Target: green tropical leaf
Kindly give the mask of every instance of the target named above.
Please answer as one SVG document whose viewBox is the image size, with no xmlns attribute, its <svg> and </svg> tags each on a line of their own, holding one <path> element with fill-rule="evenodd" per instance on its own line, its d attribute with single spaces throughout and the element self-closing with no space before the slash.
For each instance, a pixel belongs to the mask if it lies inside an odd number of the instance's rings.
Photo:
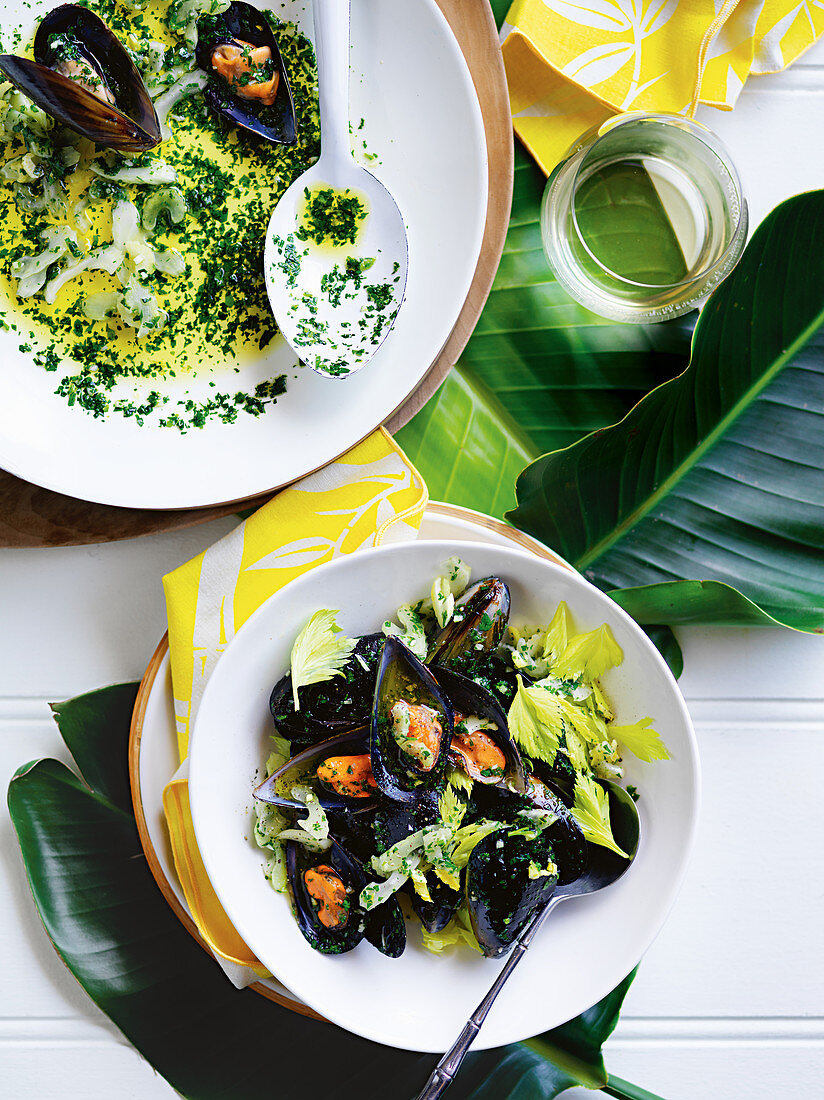
<svg viewBox="0 0 824 1100">
<path fill-rule="evenodd" d="M 537 460 L 522 473 L 517 485 L 518 507 L 507 518 L 555 548 L 589 578 L 620 601 L 642 623 L 694 622 L 780 624 L 806 631 L 824 631 L 824 207 L 824 191 L 787 200 L 760 225 L 734 273 L 710 298 L 696 326 L 691 364 L 683 374 L 652 392 L 617 425 Z"/>
<path fill-rule="evenodd" d="M 127 753 L 129 724 L 136 685 L 119 685 L 54 706 L 56 720 L 84 774 L 82 779 L 56 760 L 42 760 L 23 767 L 10 783 L 8 800 L 35 903 L 55 949 L 90 996 L 177 1091 L 193 1100 L 231 1100 L 269 1087 L 282 1100 L 306 1100 L 308 1071 L 319 1048 L 333 1073 L 324 1075 L 322 1093 L 329 1100 L 385 1100 L 388 1081 L 397 1100 L 413 1100 L 431 1071 L 435 1058 L 391 1049 L 358 1038 L 338 1028 L 301 1017 L 246 990 L 237 991 L 179 923 L 155 885 L 145 861 L 128 800 Z M 573 1085 L 603 1086 L 607 1079 L 600 1048 L 614 1027 L 633 974 L 601 1002 L 574 1021 L 527 1042 L 470 1055 L 449 1094 L 457 1100 L 549 1100 Z"/>
<path fill-rule="evenodd" d="M 111 686 L 64 702 L 52 704 L 51 709 L 63 739 L 72 755 L 82 776 L 92 789 L 112 802 L 119 808 L 130 813 L 132 804 L 128 771 L 121 756 L 109 750 L 108 744 L 121 724 L 124 715 L 131 715 L 137 693 L 137 685 L 132 683 Z"/>
<path fill-rule="evenodd" d="M 543 252 L 539 220 L 545 176 L 524 151 L 516 148 L 512 213 L 502 259 L 486 306 L 459 363 L 428 403 L 395 437 L 426 480 L 432 497 L 500 515 L 515 504 L 514 485 L 524 465 L 544 452 L 569 445 L 590 431 L 617 422 L 643 394 L 686 366 L 695 314 L 664 324 L 646 326 L 619 324 L 599 318 L 571 299 L 555 280 Z"/>
<path fill-rule="evenodd" d="M 663 1100 L 660 1096 L 622 1079 L 610 1075 L 608 1084 L 602 1089 L 605 1094 L 618 1100 Z"/>
</svg>

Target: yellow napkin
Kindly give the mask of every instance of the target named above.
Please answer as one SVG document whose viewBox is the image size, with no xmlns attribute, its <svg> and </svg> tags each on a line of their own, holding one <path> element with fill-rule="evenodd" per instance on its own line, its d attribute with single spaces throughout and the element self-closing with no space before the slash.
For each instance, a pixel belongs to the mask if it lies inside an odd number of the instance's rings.
<svg viewBox="0 0 824 1100">
<path fill-rule="evenodd" d="M 171 669 L 179 754 L 183 765 L 188 752 L 189 734 L 205 685 L 221 653 L 242 624 L 269 596 L 303 573 L 342 554 L 415 537 L 428 499 L 425 483 L 388 434 L 382 428 L 332 464 L 285 489 L 215 545 L 164 578 L 168 622 Z M 185 765 L 164 791 L 163 801 L 177 873 L 196 926 L 236 985 L 243 985 L 267 973 L 231 925 L 208 879 L 193 835 Z"/>
<path fill-rule="evenodd" d="M 548 174 L 582 132 L 605 121 L 616 112 L 640 110 L 692 114 L 699 102 L 731 110 L 748 75 L 780 71 L 799 57 L 824 32 L 824 6 L 787 0 L 514 0 L 502 30 L 502 48 L 508 79 L 515 131 Z"/>
</svg>

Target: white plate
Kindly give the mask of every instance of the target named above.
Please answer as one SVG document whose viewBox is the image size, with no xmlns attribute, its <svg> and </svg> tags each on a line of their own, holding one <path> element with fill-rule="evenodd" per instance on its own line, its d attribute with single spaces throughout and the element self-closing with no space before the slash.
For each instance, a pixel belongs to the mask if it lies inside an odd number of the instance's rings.
<svg viewBox="0 0 824 1100">
<path fill-rule="evenodd" d="M 351 636 L 372 631 L 396 606 L 422 596 L 455 544 L 445 541 L 390 546 L 338 559 L 291 583 L 260 607 L 229 644 L 208 683 L 196 718 L 190 752 L 190 798 L 196 836 L 208 875 L 232 923 L 258 958 L 290 989 L 323 1016 L 349 1030 L 391 1046 L 432 1052 L 446 1049 L 502 965 L 461 950 L 436 959 L 418 946 L 414 925 L 410 925 L 410 943 L 401 959 L 389 960 L 366 943 L 338 958 L 314 952 L 300 934 L 286 899 L 274 896 L 261 871 L 261 856 L 252 842 L 252 787 L 266 754 L 271 725 L 268 703 L 271 688 L 287 668 L 292 640 L 317 607 L 341 607 L 340 626 Z M 579 630 L 608 622 L 625 654 L 623 665 L 606 673 L 604 684 L 621 723 L 651 714 L 672 755 L 671 761 L 647 765 L 630 758 L 626 775 L 641 791 L 642 842 L 634 866 L 615 886 L 597 896 L 571 900 L 556 912 L 533 943 L 528 960 L 514 973 L 482 1029 L 477 1046 L 488 1047 L 520 1040 L 565 1022 L 599 1000 L 635 966 L 659 930 L 680 886 L 695 833 L 699 795 L 699 770 L 696 742 L 686 707 L 666 664 L 643 632 L 616 604 L 574 572 L 519 550 L 471 544 L 460 547 L 475 576 L 499 574 L 511 585 L 513 622 L 548 622 L 560 598 L 567 601 Z"/>
<path fill-rule="evenodd" d="M 362 135 L 379 158 L 379 174 L 396 199 L 407 223 L 410 253 L 406 300 L 394 328 L 371 363 L 350 379 L 330 380 L 304 368 L 292 379 L 294 357 L 282 341 L 235 379 L 247 390 L 263 379 L 285 371 L 290 375 L 288 393 L 258 419 L 242 414 L 233 426 L 212 422 L 185 435 L 116 417 L 100 421 L 53 395 L 58 375 L 45 372 L 19 351 L 20 336 L 0 330 L 0 356 L 4 379 L 0 418 L 0 466 L 36 484 L 80 498 L 127 507 L 176 508 L 203 506 L 259 494 L 325 465 L 381 424 L 415 390 L 450 335 L 468 292 L 480 252 L 487 206 L 487 154 L 482 119 L 471 77 L 459 47 L 434 0 L 387 4 L 386 0 L 352 0 L 351 118 L 367 120 Z M 3 44 L 9 46 L 14 23 L 31 26 L 35 15 L 24 0 L 11 0 L 4 10 Z M 311 12 L 304 2 L 266 3 L 311 33 Z M 208 393 L 208 378 L 198 384 Z"/>
</svg>

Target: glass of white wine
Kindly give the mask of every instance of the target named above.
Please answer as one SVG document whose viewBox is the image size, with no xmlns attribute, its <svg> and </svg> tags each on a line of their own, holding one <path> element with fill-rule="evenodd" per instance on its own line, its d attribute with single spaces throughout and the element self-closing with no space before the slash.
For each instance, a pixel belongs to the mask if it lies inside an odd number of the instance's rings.
<svg viewBox="0 0 824 1100">
<path fill-rule="evenodd" d="M 690 311 L 730 273 L 740 257 L 747 238 L 748 215 L 739 177 L 724 146 L 710 130 L 693 120 L 677 115 L 633 113 L 618 116 L 581 136 L 549 178 L 542 202 L 541 225 L 545 254 L 561 286 L 591 311 L 613 320 L 644 323 L 667 320 Z"/>
</svg>

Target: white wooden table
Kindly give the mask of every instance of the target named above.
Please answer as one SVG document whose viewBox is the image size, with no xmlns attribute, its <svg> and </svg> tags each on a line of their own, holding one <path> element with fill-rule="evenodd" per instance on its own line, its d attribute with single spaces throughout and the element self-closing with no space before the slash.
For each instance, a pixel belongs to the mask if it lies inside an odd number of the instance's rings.
<svg viewBox="0 0 824 1100">
<path fill-rule="evenodd" d="M 689 628 L 679 632 L 687 665 L 682 686 L 697 728 L 703 761 L 705 793 L 700 835 L 686 884 L 667 925 L 643 963 L 605 1057 L 610 1070 L 671 1100 L 813 1100 L 824 1095 L 824 799 L 822 793 L 824 730 L 824 639 L 785 632 Z M 231 529 L 232 521 L 218 521 L 190 532 L 100 547 L 0 553 L 0 783 L 4 789 L 19 764 L 47 754 L 69 761 L 49 716 L 47 703 L 117 681 L 139 678 L 165 625 L 160 577 Z M 175 1096 L 87 998 L 52 950 L 34 910 L 7 813 L 0 818 L 0 1099 L 13 1100 L 60 1096 L 62 1100 L 150 1100 Z M 824 184 L 824 43 L 788 73 L 752 81 L 732 115 L 706 110 L 702 116 L 726 141 L 742 174 L 754 225 L 782 198 Z M 576 1089 L 569 1098 L 593 1095 Z"/>
</svg>

